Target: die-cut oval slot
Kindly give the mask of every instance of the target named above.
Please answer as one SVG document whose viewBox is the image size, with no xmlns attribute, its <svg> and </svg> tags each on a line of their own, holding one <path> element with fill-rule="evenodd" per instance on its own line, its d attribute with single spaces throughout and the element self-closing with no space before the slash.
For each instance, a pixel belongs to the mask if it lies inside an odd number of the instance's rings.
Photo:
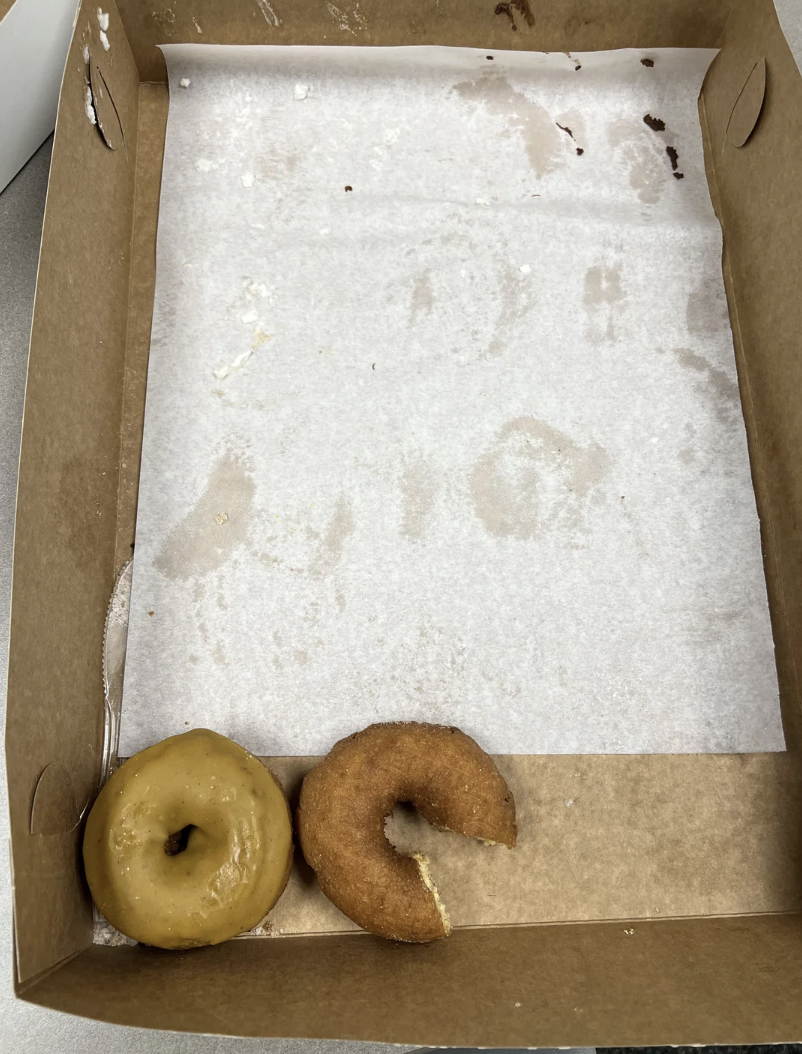
<svg viewBox="0 0 802 1054">
<path fill-rule="evenodd" d="M 90 83 L 98 128 L 105 143 L 112 150 L 117 149 L 124 141 L 124 135 L 120 119 L 106 80 L 101 69 L 92 58 L 90 66 Z"/>
<path fill-rule="evenodd" d="M 740 148 L 745 145 L 755 128 L 764 104 L 767 74 L 765 58 L 761 56 L 753 66 L 735 103 L 727 125 L 726 138 L 734 146 Z"/>
<path fill-rule="evenodd" d="M 30 831 L 32 835 L 51 835 L 67 833 L 75 828 L 80 820 L 80 813 L 77 806 L 73 781 L 66 767 L 61 762 L 53 762 L 45 768 L 38 780 L 34 794 L 31 812 Z"/>
</svg>

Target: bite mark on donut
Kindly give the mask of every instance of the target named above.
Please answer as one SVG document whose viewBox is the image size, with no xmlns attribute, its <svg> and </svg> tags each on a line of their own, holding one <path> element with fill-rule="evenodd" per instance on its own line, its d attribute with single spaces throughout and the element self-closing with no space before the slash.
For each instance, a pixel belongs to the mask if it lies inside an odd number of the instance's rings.
<svg viewBox="0 0 802 1054">
<path fill-rule="evenodd" d="M 419 852 L 411 854 L 418 865 L 421 879 L 427 890 L 431 893 L 436 907 L 444 928 L 445 936 L 450 935 L 452 928 L 451 922 L 446 909 L 440 897 L 439 892 L 433 880 L 429 867 L 429 860 L 425 855 Z"/>
</svg>

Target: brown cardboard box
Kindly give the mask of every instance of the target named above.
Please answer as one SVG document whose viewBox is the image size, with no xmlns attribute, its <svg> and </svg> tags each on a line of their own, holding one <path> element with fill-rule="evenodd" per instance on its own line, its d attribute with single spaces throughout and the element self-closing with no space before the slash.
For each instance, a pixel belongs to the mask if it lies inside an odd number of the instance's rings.
<svg viewBox="0 0 802 1054">
<path fill-rule="evenodd" d="M 95 0 L 80 10 L 62 87 L 33 324 L 19 481 L 9 668 L 7 751 L 14 882 L 17 994 L 28 1001 L 112 1022 L 210 1033 L 385 1040 L 404 1044 L 522 1046 L 780 1042 L 802 1039 L 802 743 L 798 667 L 802 662 L 802 359 L 797 344 L 802 325 L 802 185 L 796 175 L 802 131 L 802 80 L 769 0 L 578 0 L 547 4 L 485 0 L 360 0 L 360 35 L 344 37 L 323 0 L 294 0 L 279 7 L 260 0 L 123 1 L 109 7 L 113 48 L 98 48 Z M 495 875 L 497 909 L 433 947 L 397 946 L 360 933 L 239 941 L 186 953 L 93 946 L 91 905 L 80 868 L 81 817 L 96 792 L 105 729 L 99 662 L 105 612 L 116 573 L 132 552 L 155 267 L 155 241 L 168 95 L 159 41 L 210 43 L 441 44 L 552 50 L 721 45 L 702 92 L 700 110 L 711 195 L 725 234 L 724 266 L 763 542 L 788 752 L 780 755 L 503 758 L 499 762 L 516 789 L 523 828 L 530 830 L 525 882 Z M 91 43 L 92 69 L 108 86 L 104 123 L 116 147 L 111 151 L 84 114 L 84 43 Z M 578 785 L 592 807 L 578 811 L 552 808 Z M 305 763 L 289 759 L 282 772 L 296 781 Z"/>
</svg>

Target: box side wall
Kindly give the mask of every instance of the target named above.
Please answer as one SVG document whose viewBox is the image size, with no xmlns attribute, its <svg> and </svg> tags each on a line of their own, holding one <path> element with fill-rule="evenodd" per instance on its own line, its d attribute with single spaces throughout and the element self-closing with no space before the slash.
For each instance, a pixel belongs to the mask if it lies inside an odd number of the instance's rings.
<svg viewBox="0 0 802 1054">
<path fill-rule="evenodd" d="M 32 1002 L 126 1025 L 237 1035 L 385 1041 L 408 1045 L 537 1047 L 791 1042 L 802 1036 L 802 1004 L 796 996 L 802 983 L 802 916 L 764 918 L 542 927 L 463 931 L 431 946 L 403 946 L 363 936 L 236 941 L 198 952 L 165 954 L 152 949 L 92 947 L 25 994 Z"/>
<path fill-rule="evenodd" d="M 714 47 L 733 0 L 582 0 L 539 5 L 532 0 L 498 3 L 494 0 L 440 0 L 435 4 L 422 5 L 416 0 L 396 4 L 390 0 L 343 0 L 336 5 L 318 0 L 250 0 L 198 0 L 180 5 L 164 0 L 121 0 L 119 5 L 142 80 L 166 80 L 166 70 L 157 44 L 181 42 L 231 44 L 420 45 L 427 44 L 527 50 L 599 50 L 626 47 Z"/>
<path fill-rule="evenodd" d="M 113 5 L 110 12 L 116 30 L 108 53 L 99 44 L 96 5 L 85 3 L 80 13 L 68 56 L 60 102 L 45 217 L 30 349 L 17 501 L 10 643 L 6 746 L 15 887 L 14 898 L 19 979 L 47 969 L 91 940 L 91 909 L 80 877 L 78 816 L 96 793 L 103 732 L 103 695 L 100 662 L 105 612 L 113 583 L 120 433 L 136 147 L 138 75 Z M 101 64 L 126 140 L 111 151 L 86 114 L 84 45 Z M 46 833 L 30 834 L 33 796 L 42 772 L 59 761 L 59 802 L 37 801 L 50 820 Z M 65 811 L 65 784 L 71 786 L 73 800 Z"/>
<path fill-rule="evenodd" d="M 784 722 L 789 749 L 797 754 L 802 747 L 802 717 L 799 674 L 802 669 L 802 457 L 802 349 L 802 300 L 797 292 L 802 275 L 802 183 L 798 176 L 799 145 L 802 140 L 802 76 L 780 28 L 772 0 L 739 0 L 726 26 L 721 51 L 710 70 L 700 100 L 711 191 L 724 234 L 724 266 L 753 476 L 761 526 Z M 766 94 L 754 130 L 743 147 L 734 146 L 726 134 L 732 113 L 752 69 L 763 59 L 766 64 Z"/>
</svg>

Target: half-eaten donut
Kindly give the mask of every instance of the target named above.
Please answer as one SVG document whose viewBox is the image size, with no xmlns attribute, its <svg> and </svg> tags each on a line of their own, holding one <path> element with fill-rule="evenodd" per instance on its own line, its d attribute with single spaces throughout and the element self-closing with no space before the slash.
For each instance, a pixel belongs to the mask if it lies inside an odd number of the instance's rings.
<svg viewBox="0 0 802 1054">
<path fill-rule="evenodd" d="M 345 915 L 366 930 L 389 939 L 411 942 L 429 942 L 449 935 L 450 923 L 428 870 L 427 861 L 419 854 L 408 856 L 398 853 L 385 836 L 384 822 L 398 802 L 410 802 L 432 826 L 489 842 L 514 847 L 517 833 L 513 795 L 491 759 L 474 740 L 456 728 L 423 723 L 407 722 L 376 724 L 337 743 L 327 757 L 303 781 L 297 815 L 298 836 L 305 859 L 315 871 L 322 891 Z"/>
</svg>

